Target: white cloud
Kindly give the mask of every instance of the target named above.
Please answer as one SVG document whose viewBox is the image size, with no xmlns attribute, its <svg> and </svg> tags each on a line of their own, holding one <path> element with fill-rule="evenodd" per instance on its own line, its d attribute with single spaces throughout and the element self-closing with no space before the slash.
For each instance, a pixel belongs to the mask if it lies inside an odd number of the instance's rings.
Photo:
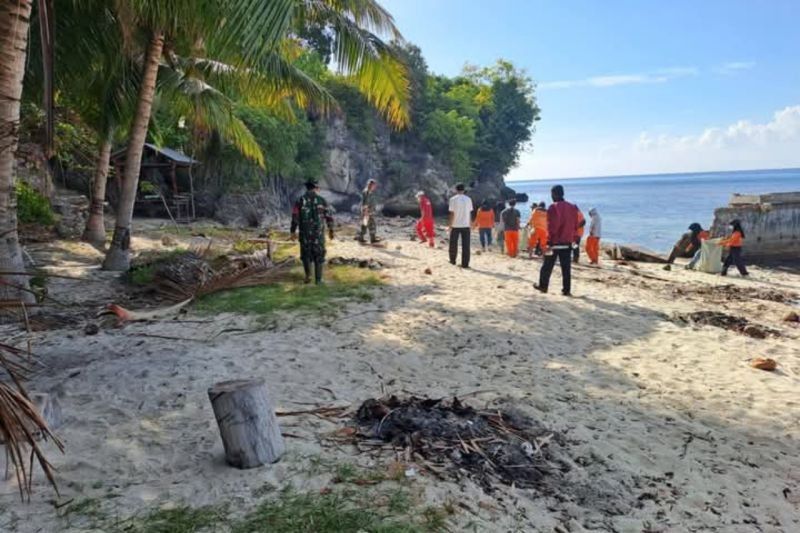
<svg viewBox="0 0 800 533">
<path fill-rule="evenodd" d="M 713 69 L 716 73 L 725 75 L 729 75 L 752 69 L 756 66 L 755 62 L 749 61 L 739 61 L 737 62 L 728 62 L 717 66 Z"/>
<path fill-rule="evenodd" d="M 683 77 L 697 75 L 698 69 L 694 67 L 669 67 L 645 73 L 604 75 L 575 80 L 563 80 L 538 83 L 538 88 L 543 90 L 566 89 L 580 87 L 587 87 L 604 88 L 625 85 L 645 84 L 664 83 L 671 80 Z"/>
<path fill-rule="evenodd" d="M 740 120 L 727 125 L 708 127 L 700 131 L 683 135 L 656 134 L 645 131 L 633 139 L 604 138 L 550 142 L 544 135 L 535 141 L 535 153 L 523 154 L 519 166 L 510 173 L 509 180 L 588 176 L 734 170 L 762 168 L 781 168 L 800 167 L 800 105 L 792 105 L 777 111 L 766 121 Z"/>
</svg>

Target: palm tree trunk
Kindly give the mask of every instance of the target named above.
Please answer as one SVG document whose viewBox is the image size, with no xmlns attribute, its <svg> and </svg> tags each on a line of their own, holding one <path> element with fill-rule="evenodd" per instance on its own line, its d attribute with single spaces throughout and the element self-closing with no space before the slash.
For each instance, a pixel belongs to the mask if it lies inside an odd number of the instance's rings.
<svg viewBox="0 0 800 533">
<path fill-rule="evenodd" d="M 112 132 L 110 128 L 101 144 L 92 187 L 92 196 L 90 208 L 90 213 L 82 236 L 82 240 L 99 247 L 104 246 L 106 237 L 104 221 L 104 206 L 106 191 L 107 180 L 109 171 L 112 146 Z"/>
<path fill-rule="evenodd" d="M 121 271 L 127 270 L 130 265 L 130 237 L 133 211 L 137 192 L 143 151 L 148 129 L 156 86 L 158 69 L 164 43 L 164 34 L 160 30 L 153 34 L 146 53 L 136 112 L 131 127 L 122 179 L 122 188 L 116 215 L 116 222 L 112 241 L 103 264 L 103 269 Z"/>
<path fill-rule="evenodd" d="M 27 48 L 27 40 L 31 7 L 31 0 L 0 0 L 0 272 L 18 272 L 24 270 L 24 263 L 17 230 L 16 204 L 14 191 L 15 175 L 15 156 L 18 140 L 18 132 L 21 95 Z M 33 301 L 33 295 L 27 291 L 28 285 L 27 277 L 17 276 L 4 276 L 0 273 L 0 300 L 21 300 L 27 302 Z"/>
</svg>

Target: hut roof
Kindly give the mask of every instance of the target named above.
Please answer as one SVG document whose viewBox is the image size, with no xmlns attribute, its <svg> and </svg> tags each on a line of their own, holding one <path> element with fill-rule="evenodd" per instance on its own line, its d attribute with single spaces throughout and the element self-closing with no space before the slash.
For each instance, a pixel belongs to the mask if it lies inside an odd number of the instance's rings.
<svg viewBox="0 0 800 533">
<path fill-rule="evenodd" d="M 146 151 L 148 150 L 161 156 L 173 161 L 180 166 L 191 166 L 200 162 L 176 150 L 165 147 L 159 147 L 151 143 L 145 143 L 144 146 Z M 124 148 L 112 154 L 112 160 L 124 160 L 125 158 L 127 148 Z"/>
</svg>

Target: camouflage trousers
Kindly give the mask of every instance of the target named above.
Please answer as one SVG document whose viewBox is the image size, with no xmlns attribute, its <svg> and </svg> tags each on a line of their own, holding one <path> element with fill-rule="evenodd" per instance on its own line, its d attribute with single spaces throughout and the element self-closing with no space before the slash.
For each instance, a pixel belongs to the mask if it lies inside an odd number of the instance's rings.
<svg viewBox="0 0 800 533">
<path fill-rule="evenodd" d="M 363 217 L 362 219 L 359 237 L 360 240 L 364 240 L 367 232 L 368 231 L 370 235 L 370 238 L 373 242 L 376 238 L 376 224 L 374 216 L 368 214 L 367 218 L 366 225 L 364 225 Z"/>
<path fill-rule="evenodd" d="M 300 241 L 300 257 L 303 265 L 306 281 L 311 280 L 312 265 L 314 272 L 314 277 L 317 284 L 321 283 L 322 279 L 326 252 L 324 240 L 313 240 L 309 242 Z"/>
</svg>

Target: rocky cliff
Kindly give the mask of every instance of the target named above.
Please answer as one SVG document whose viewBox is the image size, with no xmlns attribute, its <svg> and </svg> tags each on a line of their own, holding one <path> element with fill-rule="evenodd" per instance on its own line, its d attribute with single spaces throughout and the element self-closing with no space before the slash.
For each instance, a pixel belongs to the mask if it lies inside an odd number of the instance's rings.
<svg viewBox="0 0 800 533">
<path fill-rule="evenodd" d="M 369 178 L 377 179 L 384 214 L 390 216 L 417 215 L 419 210 L 414 196 L 417 190 L 423 190 L 429 195 L 438 213 L 445 213 L 447 209 L 447 198 L 452 195 L 453 186 L 462 180 L 446 165 L 426 152 L 423 147 L 408 144 L 393 138 L 389 129 L 383 123 L 377 124 L 373 135 L 366 136 L 350 130 L 342 119 L 332 119 L 326 130 L 324 151 L 325 167 L 320 184 L 323 196 L 339 211 L 351 211 L 360 200 L 359 194 Z M 473 180 L 469 185 L 470 195 L 477 201 L 513 195 L 514 191 L 506 187 L 501 176 Z"/>
</svg>

